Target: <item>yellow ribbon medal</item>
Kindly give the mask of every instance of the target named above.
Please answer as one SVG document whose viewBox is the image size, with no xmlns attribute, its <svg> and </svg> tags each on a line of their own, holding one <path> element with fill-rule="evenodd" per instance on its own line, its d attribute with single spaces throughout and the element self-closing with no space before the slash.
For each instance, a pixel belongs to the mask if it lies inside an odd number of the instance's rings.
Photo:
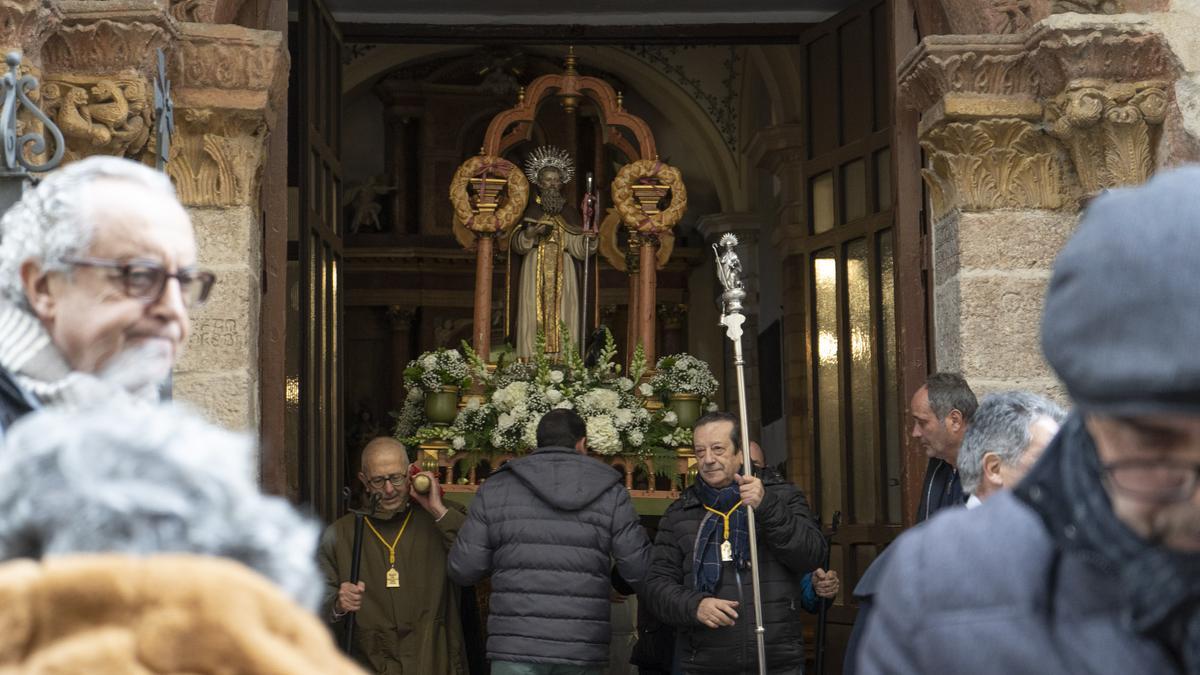
<svg viewBox="0 0 1200 675">
<path fill-rule="evenodd" d="M 407 526 L 412 514 L 412 510 L 410 510 L 405 519 L 395 539 L 389 544 L 378 531 L 371 522 L 370 518 L 364 518 L 367 525 L 384 546 L 388 549 L 390 566 L 386 573 L 386 588 L 398 588 L 400 585 L 400 579 L 399 574 L 395 566 L 395 549 Z"/>
<path fill-rule="evenodd" d="M 733 551 L 730 539 L 730 516 L 741 506 L 743 502 L 739 501 L 727 512 L 723 513 L 706 505 L 703 506 L 708 511 L 719 516 L 723 519 L 723 540 L 720 549 L 721 560 L 724 562 L 733 562 Z"/>
</svg>

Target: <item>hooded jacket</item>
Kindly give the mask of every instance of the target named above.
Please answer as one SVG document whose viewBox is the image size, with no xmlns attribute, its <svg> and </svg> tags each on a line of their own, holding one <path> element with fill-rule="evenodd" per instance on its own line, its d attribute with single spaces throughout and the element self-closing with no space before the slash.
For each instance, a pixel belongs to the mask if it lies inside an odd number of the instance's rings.
<svg viewBox="0 0 1200 675">
<path fill-rule="evenodd" d="M 449 575 L 457 584 L 472 585 L 491 573 L 487 652 L 492 661 L 603 666 L 608 662 L 611 633 L 610 620 L 611 567 L 614 561 L 621 577 L 639 591 L 649 565 L 651 548 L 618 472 L 598 461 L 564 447 L 546 447 L 526 457 L 507 462 L 488 478 L 471 503 L 466 523 L 461 528 L 448 560 Z"/>
</svg>

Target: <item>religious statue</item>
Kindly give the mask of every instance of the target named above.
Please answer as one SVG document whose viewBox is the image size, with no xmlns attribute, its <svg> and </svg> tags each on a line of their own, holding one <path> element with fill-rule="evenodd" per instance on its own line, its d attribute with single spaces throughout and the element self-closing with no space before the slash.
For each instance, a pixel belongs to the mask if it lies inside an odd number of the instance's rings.
<svg viewBox="0 0 1200 675">
<path fill-rule="evenodd" d="M 350 225 L 352 233 L 356 234 L 364 227 L 370 227 L 379 233 L 383 230 L 379 217 L 382 207 L 378 202 L 379 197 L 396 189 L 396 187 L 378 184 L 376 177 L 372 176 L 364 183 L 348 191 L 344 198 L 344 204 L 351 206 L 353 212 Z"/>
<path fill-rule="evenodd" d="M 537 332 L 545 334 L 545 352 L 552 355 L 561 354 L 578 343 L 580 324 L 580 294 L 575 261 L 583 261 L 596 250 L 596 238 L 585 234 L 578 210 L 567 204 L 561 188 L 573 178 L 574 168 L 570 154 L 550 145 L 535 150 L 527 159 L 525 165 L 526 175 L 537 188 L 537 196 L 527 209 L 512 236 L 512 251 L 524 255 L 519 279 L 516 344 L 517 356 L 527 358 L 534 355 Z M 564 324 L 568 333 L 562 334 Z"/>
</svg>

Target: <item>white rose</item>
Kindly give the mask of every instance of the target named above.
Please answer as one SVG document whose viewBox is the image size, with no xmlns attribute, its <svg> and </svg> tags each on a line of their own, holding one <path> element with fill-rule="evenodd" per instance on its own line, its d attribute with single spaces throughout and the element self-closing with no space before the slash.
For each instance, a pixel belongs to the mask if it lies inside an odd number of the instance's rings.
<svg viewBox="0 0 1200 675">
<path fill-rule="evenodd" d="M 636 429 L 629 431 L 628 438 L 630 443 L 635 446 L 640 446 L 644 441 L 644 436 L 643 431 Z"/>
<path fill-rule="evenodd" d="M 563 400 L 563 395 L 561 391 L 553 388 L 547 388 L 545 394 L 546 401 L 553 405 L 558 403 Z"/>
<path fill-rule="evenodd" d="M 422 361 L 422 366 L 427 370 L 432 370 L 436 369 L 437 365 L 437 358 L 431 354 L 424 357 Z"/>
<path fill-rule="evenodd" d="M 551 370 L 550 373 L 550 381 L 557 384 L 562 382 L 564 378 L 563 372 L 558 370 Z"/>
<path fill-rule="evenodd" d="M 633 419 L 633 414 L 630 410 L 623 408 L 615 410 L 614 417 L 615 422 L 618 427 L 623 427 L 628 426 Z"/>
<path fill-rule="evenodd" d="M 668 411 L 664 414 L 663 421 L 667 425 L 674 426 L 678 423 L 678 419 L 676 413 L 673 411 Z"/>
<path fill-rule="evenodd" d="M 480 398 L 473 396 L 468 399 L 464 409 L 468 410 L 474 410 L 480 408 Z"/>
<path fill-rule="evenodd" d="M 499 415 L 497 424 L 499 429 L 506 429 L 514 424 L 514 417 L 510 413 L 504 412 Z"/>
<path fill-rule="evenodd" d="M 466 445 L 466 439 L 462 436 L 455 436 L 452 441 L 452 445 L 455 450 L 460 450 L 464 449 Z"/>
<path fill-rule="evenodd" d="M 706 407 L 706 412 L 714 412 L 718 411 L 718 405 L 714 402 L 710 402 Z"/>
<path fill-rule="evenodd" d="M 574 404 L 569 400 L 563 400 L 554 406 L 555 409 L 567 409 L 569 410 L 574 408 Z"/>
<path fill-rule="evenodd" d="M 647 383 L 643 383 L 637 388 L 640 394 L 645 397 L 649 397 L 653 396 L 654 392 L 652 387 Z"/>
<path fill-rule="evenodd" d="M 606 455 L 618 454 L 622 450 L 619 434 L 614 426 L 611 418 L 605 415 L 599 415 L 587 419 L 587 436 L 589 446 L 598 453 Z"/>
<path fill-rule="evenodd" d="M 618 387 L 623 391 L 630 391 L 633 387 L 634 383 L 630 378 L 622 377 L 617 380 Z"/>
</svg>

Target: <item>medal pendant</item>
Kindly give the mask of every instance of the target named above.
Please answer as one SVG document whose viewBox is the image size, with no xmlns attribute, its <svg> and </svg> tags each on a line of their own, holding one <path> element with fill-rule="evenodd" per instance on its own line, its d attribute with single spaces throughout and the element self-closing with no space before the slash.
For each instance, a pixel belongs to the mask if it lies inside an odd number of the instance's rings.
<svg viewBox="0 0 1200 675">
<path fill-rule="evenodd" d="M 721 560 L 724 562 L 733 562 L 733 554 L 732 545 L 729 540 L 725 540 L 721 545 L 720 552 L 721 550 Z"/>
<path fill-rule="evenodd" d="M 400 585 L 400 580 L 398 571 L 394 567 L 387 570 L 386 577 L 386 587 L 391 588 L 398 588 Z"/>
</svg>

